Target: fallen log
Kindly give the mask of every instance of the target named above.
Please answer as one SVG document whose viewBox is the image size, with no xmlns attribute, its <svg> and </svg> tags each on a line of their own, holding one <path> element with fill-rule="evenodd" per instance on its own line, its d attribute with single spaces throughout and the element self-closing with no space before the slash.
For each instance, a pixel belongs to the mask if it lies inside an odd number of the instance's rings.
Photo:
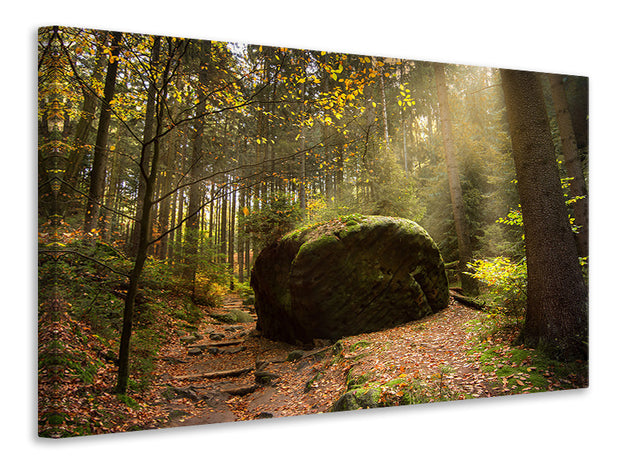
<svg viewBox="0 0 620 465">
<path fill-rule="evenodd" d="M 465 296 L 456 292 L 451 289 L 450 291 L 450 295 L 457 301 L 469 306 L 478 310 L 483 310 L 485 307 L 485 305 L 478 302 L 474 299 Z"/>
<path fill-rule="evenodd" d="M 243 368 L 221 371 L 201 373 L 192 374 L 188 375 L 174 376 L 173 379 L 180 381 L 203 379 L 219 378 L 226 377 L 239 376 L 248 373 L 254 369 L 251 367 L 247 367 Z"/>
<path fill-rule="evenodd" d="M 333 345 L 330 345 L 325 347 L 320 348 L 309 351 L 304 351 L 304 354 L 300 357 L 294 360 L 291 360 L 287 357 L 281 358 L 277 358 L 265 360 L 257 360 L 256 366 L 258 370 L 270 364 L 276 364 L 288 362 L 298 362 L 305 359 L 329 350 L 332 349 Z"/>
<path fill-rule="evenodd" d="M 260 387 L 258 384 L 253 384 L 249 385 L 243 385 L 235 387 L 230 387 L 222 389 L 222 391 L 230 395 L 235 396 L 243 396 L 253 392 Z"/>
<path fill-rule="evenodd" d="M 193 344 L 186 346 L 190 349 L 193 348 L 206 349 L 210 347 L 219 347 L 240 344 L 246 341 L 243 339 L 233 339 L 229 340 L 225 340 L 213 342 L 198 344 Z"/>
</svg>

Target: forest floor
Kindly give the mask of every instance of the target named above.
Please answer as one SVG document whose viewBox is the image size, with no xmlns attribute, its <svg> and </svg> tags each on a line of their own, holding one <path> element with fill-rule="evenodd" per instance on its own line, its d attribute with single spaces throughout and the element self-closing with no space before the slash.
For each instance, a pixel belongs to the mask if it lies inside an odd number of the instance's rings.
<svg viewBox="0 0 620 465">
<path fill-rule="evenodd" d="M 256 316 L 251 306 L 246 306 L 238 295 L 230 294 L 218 308 L 201 307 L 205 317 L 192 331 L 170 330 L 156 357 L 147 383 L 140 389 L 131 388 L 127 396 L 114 394 L 117 367 L 112 359 L 103 360 L 101 340 L 84 323 L 65 317 L 56 329 L 56 333 L 66 335 L 65 345 L 72 359 L 92 368 L 68 377 L 59 385 L 45 369 L 40 374 L 40 434 L 54 437 L 104 433 L 282 417 L 330 412 L 338 399 L 348 391 L 371 388 L 380 393 L 377 406 L 392 406 L 588 387 L 588 363 L 579 361 L 567 364 L 551 360 L 534 350 L 513 344 L 520 326 L 507 319 L 468 307 L 452 300 L 448 308 L 428 317 L 385 330 L 345 337 L 336 342 L 319 341 L 312 347 L 301 347 L 262 338 L 256 330 Z M 233 322 L 226 318 L 232 313 L 241 314 L 248 322 Z"/>
<path fill-rule="evenodd" d="M 302 348 L 262 338 L 255 330 L 255 322 L 224 324 L 212 317 L 234 311 L 253 312 L 252 307 L 245 307 L 238 295 L 227 296 L 222 307 L 211 310 L 211 318 L 206 318 L 199 328 L 197 341 L 188 344 L 177 337 L 161 351 L 156 370 L 161 397 L 158 423 L 162 426 L 194 425 L 329 412 L 333 405 L 349 388 L 373 386 L 381 392 L 381 406 L 454 400 L 583 387 L 587 385 L 587 369 L 582 369 L 584 364 L 570 372 L 559 372 L 560 366 L 538 358 L 533 350 L 511 345 L 517 334 L 517 326 L 504 325 L 500 328 L 492 316 L 452 301 L 447 309 L 426 318 L 381 331 L 346 337 L 334 344 Z"/>
</svg>

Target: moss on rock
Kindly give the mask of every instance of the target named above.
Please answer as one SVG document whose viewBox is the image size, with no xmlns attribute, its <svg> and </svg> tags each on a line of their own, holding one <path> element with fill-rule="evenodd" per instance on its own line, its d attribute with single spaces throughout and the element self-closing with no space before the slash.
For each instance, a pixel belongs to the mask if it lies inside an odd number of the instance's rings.
<svg viewBox="0 0 620 465">
<path fill-rule="evenodd" d="M 360 388 L 349 390 L 335 402 L 331 409 L 332 412 L 347 411 L 370 408 L 376 408 L 382 406 L 380 402 L 381 392 L 379 389 L 369 387 L 367 388 Z"/>
<path fill-rule="evenodd" d="M 309 342 L 313 339 L 336 339 L 343 336 L 382 329 L 426 316 L 447 306 L 449 298 L 447 279 L 439 250 L 426 231 L 414 222 L 399 218 L 360 215 L 356 214 L 309 226 L 286 235 L 281 241 L 266 248 L 257 258 L 252 274 L 251 283 L 255 293 L 259 329 L 269 338 L 293 342 Z"/>
</svg>

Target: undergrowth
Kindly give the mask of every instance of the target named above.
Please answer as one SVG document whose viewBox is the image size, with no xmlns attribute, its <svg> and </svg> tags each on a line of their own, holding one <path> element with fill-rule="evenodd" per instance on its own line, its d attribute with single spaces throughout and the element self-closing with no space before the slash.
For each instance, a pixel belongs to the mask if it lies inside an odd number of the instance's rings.
<svg viewBox="0 0 620 465">
<path fill-rule="evenodd" d="M 113 394 L 114 382 L 125 299 L 131 262 L 112 246 L 103 243 L 90 248 L 76 240 L 72 245 L 72 252 L 53 257 L 41 253 L 39 267 L 39 387 L 41 395 L 39 418 L 41 435 L 54 437 L 80 435 L 104 431 L 111 425 L 119 423 L 119 414 L 104 414 L 90 426 L 88 417 L 81 417 L 81 411 L 70 412 L 70 404 L 80 405 L 88 401 L 93 408 L 105 409 L 106 402 L 101 401 L 102 392 Z M 206 314 L 204 306 L 197 304 L 190 298 L 191 294 L 174 266 L 158 260 L 149 259 L 145 266 L 135 304 L 131 344 L 129 389 L 121 404 L 132 410 L 140 405 L 135 399 L 143 395 L 151 387 L 156 358 L 161 347 L 177 329 L 196 328 Z M 209 279 L 213 274 L 202 263 L 196 280 L 210 304 L 217 304 L 227 289 L 220 283 Z M 55 393 L 63 389 L 67 390 L 67 400 L 51 401 Z"/>
</svg>

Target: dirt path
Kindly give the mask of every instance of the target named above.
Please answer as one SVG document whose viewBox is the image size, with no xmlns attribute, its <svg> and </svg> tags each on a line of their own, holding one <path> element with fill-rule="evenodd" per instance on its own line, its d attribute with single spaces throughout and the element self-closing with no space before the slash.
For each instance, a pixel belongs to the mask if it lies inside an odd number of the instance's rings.
<svg viewBox="0 0 620 465">
<path fill-rule="evenodd" d="M 326 412 L 346 389 L 346 381 L 354 375 L 367 374 L 373 381 L 384 382 L 406 375 L 449 392 L 458 393 L 462 397 L 484 397 L 494 395 L 491 385 L 492 375 L 480 371 L 478 364 L 467 352 L 468 340 L 473 336 L 464 329 L 465 323 L 480 316 L 480 312 L 453 302 L 449 308 L 430 317 L 387 330 L 344 338 L 335 345 L 302 348 L 261 338 L 255 330 L 255 315 L 252 308 L 244 305 L 239 296 L 231 295 L 226 298 L 221 307 L 213 310 L 197 332 L 198 339 L 191 341 L 191 335 L 179 336 L 161 352 L 156 372 L 160 383 L 164 416 L 163 426 L 195 425 Z M 231 312 L 242 312 L 253 317 L 246 323 L 218 322 Z"/>
</svg>

